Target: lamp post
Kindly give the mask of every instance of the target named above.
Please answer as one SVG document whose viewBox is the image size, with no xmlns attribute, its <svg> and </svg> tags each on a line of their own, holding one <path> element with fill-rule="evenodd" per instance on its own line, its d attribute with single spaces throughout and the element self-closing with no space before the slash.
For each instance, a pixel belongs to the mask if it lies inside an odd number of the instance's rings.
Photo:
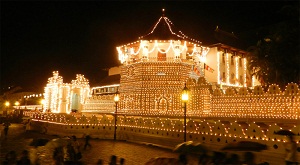
<svg viewBox="0 0 300 165">
<path fill-rule="evenodd" d="M 7 115 L 9 106 L 10 106 L 10 102 L 8 101 L 5 102 L 6 110 L 5 117 Z"/>
<path fill-rule="evenodd" d="M 28 109 L 26 108 L 27 104 L 28 97 L 26 96 L 24 96 L 25 105 L 25 109 Z"/>
<path fill-rule="evenodd" d="M 17 105 L 18 109 L 20 109 L 20 108 L 19 104 L 20 105 L 19 101 L 16 101 L 15 104 L 16 107 Z"/>
<path fill-rule="evenodd" d="M 182 91 L 181 98 L 184 104 L 183 106 L 184 110 L 184 142 L 186 142 L 186 112 L 187 102 L 189 98 L 188 92 L 189 90 L 186 86 L 186 82 L 185 85 Z"/>
<path fill-rule="evenodd" d="M 43 98 L 40 102 L 42 106 L 42 111 L 43 113 L 43 109 L 45 102 L 45 100 Z"/>
<path fill-rule="evenodd" d="M 115 121 L 114 128 L 115 126 L 114 131 L 114 140 L 116 140 L 116 136 L 117 122 L 117 108 L 119 100 L 119 94 L 118 89 L 114 96 L 115 108 L 115 116 L 114 114 Z"/>
</svg>

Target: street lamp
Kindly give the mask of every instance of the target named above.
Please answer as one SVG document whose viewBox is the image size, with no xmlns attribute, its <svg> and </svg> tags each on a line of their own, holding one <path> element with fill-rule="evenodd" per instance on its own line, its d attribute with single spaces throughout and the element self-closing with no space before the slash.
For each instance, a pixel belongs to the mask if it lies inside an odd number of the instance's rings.
<svg viewBox="0 0 300 165">
<path fill-rule="evenodd" d="M 189 98 L 189 93 L 188 95 L 189 90 L 186 86 L 186 82 L 185 85 L 182 91 L 181 97 L 181 101 L 182 100 L 184 104 L 183 109 L 184 107 L 184 142 L 186 142 L 186 109 L 187 105 L 186 104 Z"/>
<path fill-rule="evenodd" d="M 7 115 L 8 111 L 7 113 L 8 109 L 8 108 L 10 105 L 9 101 L 6 101 L 5 104 L 6 108 L 6 112 L 5 115 Z"/>
<path fill-rule="evenodd" d="M 6 101 L 5 104 L 6 107 L 8 108 L 10 105 L 9 101 Z"/>
<path fill-rule="evenodd" d="M 19 106 L 20 105 L 19 101 L 16 101 L 15 104 L 15 106 Z M 19 107 L 18 107 L 19 109 L 21 108 Z"/>
<path fill-rule="evenodd" d="M 24 96 L 25 105 L 25 109 L 26 109 L 28 97 L 26 96 Z"/>
<path fill-rule="evenodd" d="M 43 112 L 43 107 L 45 103 L 45 100 L 43 98 L 40 102 L 42 106 L 42 110 Z"/>
<path fill-rule="evenodd" d="M 114 114 L 115 121 L 114 128 L 115 126 L 114 131 L 114 140 L 116 140 L 116 136 L 117 122 L 117 108 L 118 104 L 120 97 L 119 99 L 119 94 L 118 89 L 114 96 L 115 108 L 115 116 Z"/>
</svg>

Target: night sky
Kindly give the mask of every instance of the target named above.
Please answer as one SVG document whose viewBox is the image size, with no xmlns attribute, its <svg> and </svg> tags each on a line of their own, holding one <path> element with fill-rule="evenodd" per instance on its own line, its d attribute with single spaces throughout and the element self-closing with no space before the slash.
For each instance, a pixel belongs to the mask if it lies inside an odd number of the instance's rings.
<svg viewBox="0 0 300 165">
<path fill-rule="evenodd" d="M 61 2 L 57 1 L 43 2 L 33 1 L 17 2 L 1 1 L 1 85 L 2 92 L 10 86 L 21 86 L 24 90 L 31 91 L 42 92 L 47 82 L 47 79 L 52 76 L 52 71 L 58 70 L 60 74 L 64 78 L 64 82 L 68 83 L 76 77 L 76 74 L 84 74 L 90 81 L 91 86 L 95 85 L 107 74 L 103 69 L 119 65 L 117 54 L 116 47 L 130 42 L 137 41 L 139 36 L 145 35 L 156 22 L 162 14 L 162 8 L 166 9 L 166 15 L 174 24 L 179 29 L 189 36 L 203 42 L 204 44 L 212 42 L 212 34 L 218 24 L 220 29 L 239 35 L 244 34 L 263 26 L 267 26 L 281 21 L 285 18 L 281 16 L 277 12 L 285 5 L 299 5 L 299 2 L 284 1 L 278 2 L 265 1 L 237 2 L 224 1 L 198 2 L 194 1 L 134 2 L 119 2 L 87 1 Z M 256 43 L 247 43 L 250 45 Z"/>
</svg>

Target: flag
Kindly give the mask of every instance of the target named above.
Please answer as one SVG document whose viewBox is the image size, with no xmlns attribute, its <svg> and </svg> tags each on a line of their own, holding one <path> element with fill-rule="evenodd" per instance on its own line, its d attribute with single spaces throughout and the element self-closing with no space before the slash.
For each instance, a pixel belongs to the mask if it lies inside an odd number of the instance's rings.
<svg viewBox="0 0 300 165">
<path fill-rule="evenodd" d="M 195 64 L 193 71 L 199 76 L 200 76 L 200 72 Z"/>
<path fill-rule="evenodd" d="M 212 73 L 214 72 L 214 69 L 213 69 L 204 63 L 204 69 L 207 70 Z"/>
</svg>

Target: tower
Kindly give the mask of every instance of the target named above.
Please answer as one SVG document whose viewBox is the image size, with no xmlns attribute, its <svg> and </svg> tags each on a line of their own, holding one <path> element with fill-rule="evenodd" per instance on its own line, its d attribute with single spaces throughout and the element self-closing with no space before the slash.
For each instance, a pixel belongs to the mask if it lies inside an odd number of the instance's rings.
<svg viewBox="0 0 300 165">
<path fill-rule="evenodd" d="M 181 111 L 181 105 L 180 94 L 185 82 L 191 77 L 198 78 L 201 76 L 201 70 L 197 69 L 200 62 L 206 55 L 209 49 L 209 48 L 201 45 L 201 42 L 191 38 L 176 29 L 173 24 L 165 15 L 163 9 L 163 14 L 155 24 L 150 32 L 143 36 L 139 37 L 138 41 L 125 45 L 117 47 L 120 62 L 122 63 L 121 70 L 120 89 L 121 97 L 119 105 L 121 111 L 125 113 L 142 114 L 155 115 L 159 114 L 162 115 L 166 114 L 170 115 L 180 113 Z"/>
</svg>

